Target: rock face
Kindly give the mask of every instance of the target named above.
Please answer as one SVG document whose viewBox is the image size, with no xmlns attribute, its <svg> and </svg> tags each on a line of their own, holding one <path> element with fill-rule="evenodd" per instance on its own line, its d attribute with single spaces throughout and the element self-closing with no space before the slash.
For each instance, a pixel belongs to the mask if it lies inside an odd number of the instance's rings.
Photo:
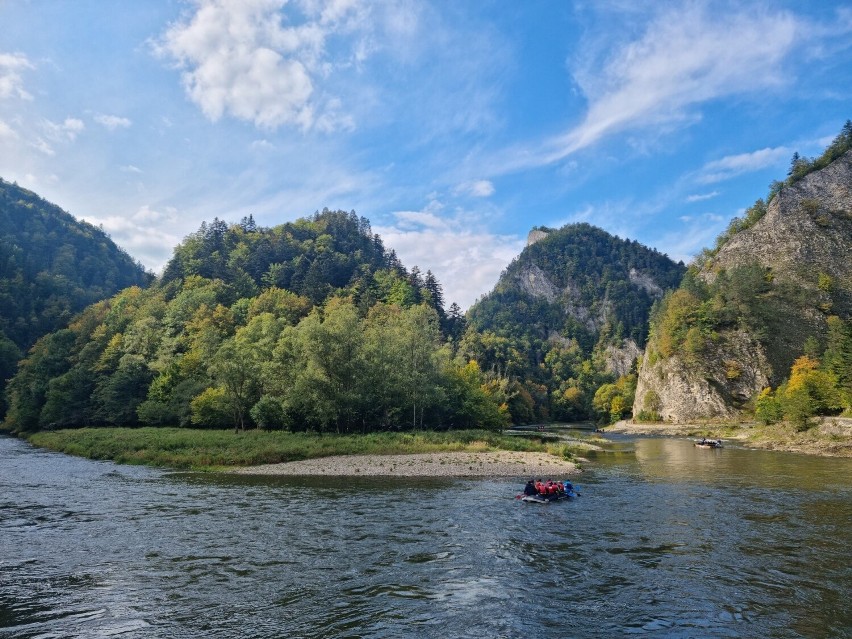
<svg viewBox="0 0 852 639">
<path fill-rule="evenodd" d="M 526 245 L 529 246 L 547 237 L 549 233 L 547 231 L 539 229 L 534 229 L 529 232 Z"/>
<path fill-rule="evenodd" d="M 550 303 L 554 303 L 560 306 L 565 315 L 571 318 L 590 331 L 598 331 L 605 324 L 607 317 L 608 305 L 604 302 L 596 313 L 580 301 L 580 288 L 575 281 L 569 279 L 564 287 L 560 288 L 550 280 L 545 272 L 535 263 L 524 264 L 517 274 L 516 286 L 522 291 L 533 298 L 541 298 Z"/>
<path fill-rule="evenodd" d="M 649 358 L 644 359 L 639 373 L 633 414 L 637 416 L 643 412 L 647 414 L 656 413 L 665 421 L 680 423 L 711 418 L 732 419 L 754 393 L 769 384 L 769 368 L 762 347 L 746 333 L 736 332 L 726 336 L 713 350 L 712 356 L 701 362 L 694 362 L 678 356 L 653 361 Z"/>
<path fill-rule="evenodd" d="M 656 298 L 662 297 L 664 292 L 663 289 L 653 278 L 646 274 L 639 272 L 636 268 L 631 268 L 628 273 L 629 281 L 633 284 L 643 289 Z"/>
<path fill-rule="evenodd" d="M 542 297 L 549 302 L 555 301 L 560 295 L 561 291 L 556 285 L 552 283 L 542 269 L 535 264 L 527 264 L 520 270 L 517 280 L 518 287 L 523 291 L 533 297 Z"/>
<path fill-rule="evenodd" d="M 634 363 L 642 353 L 642 351 L 633 339 L 625 339 L 620 347 L 611 344 L 606 347 L 604 351 L 605 367 L 606 371 L 613 374 L 617 377 L 621 377 L 630 373 Z"/>
<path fill-rule="evenodd" d="M 717 273 L 748 262 L 755 262 L 771 270 L 773 277 L 786 282 L 808 292 L 812 303 L 806 318 L 810 323 L 822 321 L 820 308 L 838 315 L 849 315 L 852 311 L 852 182 L 852 150 L 823 169 L 810 174 L 792 186 L 786 187 L 770 202 L 765 216 L 752 227 L 736 234 L 727 242 L 700 275 L 708 282 L 713 281 Z"/>
<path fill-rule="evenodd" d="M 763 269 L 777 294 L 775 302 L 782 311 L 770 318 L 768 330 L 762 335 L 752 335 L 740 329 L 721 332 L 699 359 L 691 359 L 683 352 L 665 359 L 653 355 L 653 344 L 649 344 L 638 378 L 634 414 L 657 412 L 665 421 L 686 422 L 704 418 L 732 418 L 747 401 L 763 388 L 777 385 L 788 373 L 793 360 L 803 353 L 805 339 L 825 335 L 827 316 L 836 315 L 848 320 L 852 315 L 852 155 L 851 150 L 826 167 L 781 190 L 768 205 L 766 214 L 751 227 L 732 236 L 696 275 L 705 282 L 712 283 L 723 273 L 742 266 L 757 265 Z"/>
</svg>

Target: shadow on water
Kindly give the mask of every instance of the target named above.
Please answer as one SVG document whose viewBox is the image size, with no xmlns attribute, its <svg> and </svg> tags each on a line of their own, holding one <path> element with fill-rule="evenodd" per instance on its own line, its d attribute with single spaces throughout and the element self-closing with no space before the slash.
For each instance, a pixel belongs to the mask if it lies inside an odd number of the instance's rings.
<svg viewBox="0 0 852 639">
<path fill-rule="evenodd" d="M 583 496 L 573 501 L 542 505 L 518 502 L 522 480 L 266 477 L 180 473 L 87 461 L 35 450 L 17 440 L 0 440 L 0 637 L 450 637 L 595 637 L 633 634 L 656 637 L 838 637 L 852 634 L 850 526 L 852 519 L 852 460 L 829 460 L 727 447 L 719 451 L 696 449 L 689 440 L 617 438 L 576 480 Z"/>
</svg>

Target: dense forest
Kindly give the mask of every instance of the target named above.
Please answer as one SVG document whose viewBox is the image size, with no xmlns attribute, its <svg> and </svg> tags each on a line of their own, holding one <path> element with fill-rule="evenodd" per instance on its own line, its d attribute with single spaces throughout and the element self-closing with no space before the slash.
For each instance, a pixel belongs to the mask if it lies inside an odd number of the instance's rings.
<svg viewBox="0 0 852 639">
<path fill-rule="evenodd" d="M 458 357 L 452 346 L 465 324 L 456 306 L 444 312 L 441 286 L 430 272 L 408 271 L 369 229 L 369 223 L 353 213 L 326 210 L 311 217 L 272 228 L 259 228 L 250 217 L 230 226 L 214 219 L 178 246 L 159 283 L 147 289 L 132 287 L 87 308 L 66 327 L 39 340 L 9 385 L 10 406 L 5 427 L 18 431 L 87 425 L 171 425 L 357 432 L 405 428 L 500 427 L 509 419 L 503 384 L 487 378 L 475 363 Z"/>
<path fill-rule="evenodd" d="M 462 343 L 462 350 L 486 371 L 496 371 L 510 380 L 512 418 L 517 422 L 596 419 L 604 422 L 622 417 L 632 405 L 635 374 L 626 371 L 616 376 L 607 364 L 607 347 L 621 348 L 626 339 L 632 341 L 637 351 L 646 341 L 650 308 L 665 290 L 676 288 L 686 267 L 634 241 L 623 240 L 588 224 L 570 224 L 558 230 L 538 229 L 542 238 L 531 244 L 505 269 L 495 290 L 478 301 L 467 314 L 472 331 Z"/>
<path fill-rule="evenodd" d="M 761 199 L 688 269 L 654 250 L 586 224 L 536 229 L 536 239 L 504 271 L 496 287 L 463 315 L 456 303 L 446 309 L 441 285 L 431 272 L 406 267 L 371 229 L 369 221 L 351 212 L 323 210 L 303 219 L 266 229 L 248 216 L 235 225 L 214 219 L 183 240 L 156 282 L 96 228 L 80 222 L 29 192 L 1 181 L 3 235 L 0 245 L 0 364 L 9 378 L 17 361 L 24 356 L 7 388 L 6 430 L 23 431 L 92 425 L 167 425 L 356 432 L 421 428 L 501 427 L 510 423 L 590 420 L 609 423 L 631 413 L 637 378 L 634 360 L 647 341 L 651 315 L 653 340 L 646 357 L 667 357 L 676 352 L 698 359 L 718 332 L 739 327 L 766 341 L 779 332 L 790 308 L 803 305 L 802 291 L 775 281 L 754 264 L 722 272 L 710 284 L 697 274 L 730 237 L 760 221 L 768 205 Z M 816 410 L 837 410 L 850 404 L 852 321 L 833 316 L 823 340 L 810 342 L 780 388 L 763 392 L 757 406 L 762 420 L 795 413 L 796 393 L 809 392 Z M 852 148 L 852 126 L 848 123 L 824 156 L 810 160 L 794 156 L 786 185 Z"/>
<path fill-rule="evenodd" d="M 39 337 L 66 325 L 74 315 L 87 306 L 131 285 L 147 285 L 153 278 L 99 228 L 78 220 L 30 191 L 0 179 L 0 381 L 0 398 L 3 384 L 14 372 L 17 361 Z M 5 410 L 0 399 L 0 417 Z"/>
</svg>

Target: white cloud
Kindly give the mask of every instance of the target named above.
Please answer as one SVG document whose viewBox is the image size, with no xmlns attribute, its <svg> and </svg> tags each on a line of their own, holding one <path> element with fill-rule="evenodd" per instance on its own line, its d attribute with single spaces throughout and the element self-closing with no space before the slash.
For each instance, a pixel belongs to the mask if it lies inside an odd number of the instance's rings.
<svg viewBox="0 0 852 639">
<path fill-rule="evenodd" d="M 438 231 L 445 231 L 449 230 L 449 226 L 446 220 L 427 210 L 422 211 L 401 211 L 393 213 L 397 221 L 397 227 L 401 230 L 407 231 L 426 228 Z"/>
<path fill-rule="evenodd" d="M 38 124 L 44 136 L 36 136 L 26 142 L 28 145 L 43 154 L 52 157 L 56 155 L 56 151 L 53 145 L 60 145 L 75 141 L 79 133 L 86 129 L 84 124 L 80 119 L 68 117 L 62 123 L 57 123 L 47 119 L 42 119 Z"/>
<path fill-rule="evenodd" d="M 266 129 L 273 129 L 285 125 L 306 129 L 317 127 L 324 131 L 354 126 L 348 116 L 341 113 L 340 103 L 317 95 L 316 80 L 330 73 L 329 64 L 324 60 L 326 40 L 336 32 L 354 28 L 358 23 L 360 1 L 340 0 L 324 3 L 303 0 L 301 7 L 305 20 L 300 24 L 292 24 L 283 11 L 287 0 L 196 0 L 196 10 L 192 15 L 172 25 L 155 46 L 157 54 L 174 59 L 183 71 L 182 80 L 187 93 L 209 119 L 216 121 L 227 114 Z"/>
<path fill-rule="evenodd" d="M 717 197 L 719 195 L 719 191 L 713 191 L 708 193 L 687 195 L 686 200 L 687 203 L 692 203 L 704 201 Z"/>
<path fill-rule="evenodd" d="M 389 226 L 374 226 L 373 230 L 380 234 L 386 246 L 394 249 L 404 264 L 409 268 L 417 264 L 422 271 L 431 270 L 443 286 L 446 306 L 456 301 L 463 309 L 468 308 L 477 298 L 493 289 L 502 271 L 523 249 L 526 240 L 515 235 L 498 235 L 487 230 L 487 224 L 475 222 L 476 216 L 460 213 L 450 217 L 439 218 L 433 211 L 440 206 L 433 202 L 422 211 L 404 211 L 395 213 L 396 222 Z"/>
<path fill-rule="evenodd" d="M 176 209 L 168 206 L 165 210 L 152 209 L 149 205 L 144 205 L 128 216 L 114 215 L 104 217 L 88 216 L 82 218 L 93 224 L 102 226 L 115 242 L 148 267 L 155 271 L 161 270 L 172 255 L 173 249 L 182 240 L 185 226 Z"/>
<path fill-rule="evenodd" d="M 74 141 L 79 133 L 85 129 L 84 121 L 74 118 L 68 117 L 61 123 L 56 123 L 46 119 L 42 120 L 41 127 L 47 137 L 51 140 L 57 142 Z"/>
<path fill-rule="evenodd" d="M 6 138 L 9 139 L 17 139 L 18 135 L 15 130 L 10 127 L 5 121 L 0 120 L 0 139 Z"/>
<path fill-rule="evenodd" d="M 458 194 L 466 194 L 474 197 L 485 198 L 489 197 L 495 193 L 495 188 L 492 182 L 488 180 L 474 180 L 476 181 L 466 182 L 460 185 L 454 190 Z"/>
<path fill-rule="evenodd" d="M 355 119 L 350 115 L 343 113 L 343 109 L 342 102 L 336 98 L 331 98 L 326 104 L 322 112 L 317 115 L 314 125 L 316 129 L 322 132 L 329 133 L 336 131 L 351 131 L 355 129 Z"/>
<path fill-rule="evenodd" d="M 752 172 L 777 165 L 792 154 L 790 148 L 783 147 L 766 148 L 751 152 L 727 156 L 705 164 L 699 172 L 698 181 L 705 184 L 710 184 L 726 180 L 745 173 Z"/>
<path fill-rule="evenodd" d="M 40 137 L 37 137 L 29 143 L 31 147 L 44 154 L 48 156 L 54 156 L 55 152 L 54 150 L 47 141 Z"/>
<path fill-rule="evenodd" d="M 109 130 L 112 131 L 118 128 L 129 128 L 132 124 L 131 119 L 113 115 L 98 114 L 94 116 L 94 120 Z"/>
<path fill-rule="evenodd" d="M 17 53 L 0 53 L 0 99 L 15 97 L 26 100 L 31 100 L 32 96 L 23 87 L 23 79 L 21 75 L 21 71 L 35 69 L 34 65 L 30 63 L 25 55 Z"/>
<path fill-rule="evenodd" d="M 140 174 L 144 172 L 139 168 L 133 165 L 126 165 L 119 168 L 123 172 Z"/>
</svg>

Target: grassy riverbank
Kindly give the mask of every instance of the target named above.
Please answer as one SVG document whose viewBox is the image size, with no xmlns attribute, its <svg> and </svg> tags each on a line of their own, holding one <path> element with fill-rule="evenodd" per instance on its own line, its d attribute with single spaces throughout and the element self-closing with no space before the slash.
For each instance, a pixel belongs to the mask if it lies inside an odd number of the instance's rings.
<svg viewBox="0 0 852 639">
<path fill-rule="evenodd" d="M 232 430 L 207 430 L 172 428 L 85 428 L 81 429 L 38 432 L 27 437 L 33 445 L 56 451 L 92 459 L 196 470 L 211 470 L 295 461 L 339 455 L 378 455 L 453 452 L 482 452 L 502 450 L 546 453 L 565 459 L 571 459 L 575 452 L 572 445 L 546 437 L 509 435 L 479 430 L 436 432 L 377 433 L 364 435 L 313 434 L 263 431 L 256 430 L 236 433 Z"/>
<path fill-rule="evenodd" d="M 753 423 L 744 424 L 738 423 L 675 424 L 663 423 L 636 423 L 622 421 L 604 429 L 608 432 L 616 432 L 641 435 L 655 435 L 733 439 L 748 447 L 836 457 L 852 457 L 852 418 L 826 417 L 817 421 L 807 429 L 801 430 L 789 424 L 783 423 L 768 425 Z"/>
</svg>

